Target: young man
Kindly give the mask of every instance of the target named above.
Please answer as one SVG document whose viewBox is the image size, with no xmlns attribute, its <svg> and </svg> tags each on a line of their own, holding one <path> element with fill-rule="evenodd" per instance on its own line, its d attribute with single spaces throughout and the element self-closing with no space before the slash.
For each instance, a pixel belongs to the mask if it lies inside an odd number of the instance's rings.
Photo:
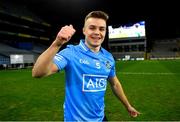
<svg viewBox="0 0 180 122">
<path fill-rule="evenodd" d="M 86 16 L 83 29 L 83 33 L 85 36 L 85 40 L 81 40 L 79 44 L 75 46 L 69 45 L 64 49 L 62 51 L 58 52 L 62 45 L 68 42 L 71 38 L 75 32 L 75 30 L 72 25 L 62 27 L 57 36 L 55 40 L 47 50 L 40 55 L 35 64 L 32 71 L 32 77 L 38 77 L 47 76 L 57 72 L 64 69 L 66 74 L 66 86 L 65 90 L 64 113 L 64 121 L 105 121 L 104 106 L 104 97 L 106 89 L 107 84 L 108 80 L 114 93 L 117 97 L 125 106 L 132 117 L 136 117 L 140 113 L 131 106 L 126 97 L 123 91 L 121 84 L 116 75 L 115 70 L 115 62 L 111 54 L 100 46 L 104 40 L 106 32 L 107 27 L 106 22 L 108 19 L 108 15 L 101 11 L 92 11 Z"/>
</svg>

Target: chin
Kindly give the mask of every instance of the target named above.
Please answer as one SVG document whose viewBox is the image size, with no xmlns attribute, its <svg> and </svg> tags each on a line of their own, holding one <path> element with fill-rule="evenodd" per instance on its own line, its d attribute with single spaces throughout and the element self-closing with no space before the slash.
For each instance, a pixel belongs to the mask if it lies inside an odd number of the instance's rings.
<svg viewBox="0 0 180 122">
<path fill-rule="evenodd" d="M 101 44 L 92 44 L 93 47 L 97 47 L 101 46 Z"/>
<path fill-rule="evenodd" d="M 94 45 L 102 45 L 100 44 L 104 41 L 100 40 L 97 40 L 99 41 L 93 41 Z"/>
</svg>

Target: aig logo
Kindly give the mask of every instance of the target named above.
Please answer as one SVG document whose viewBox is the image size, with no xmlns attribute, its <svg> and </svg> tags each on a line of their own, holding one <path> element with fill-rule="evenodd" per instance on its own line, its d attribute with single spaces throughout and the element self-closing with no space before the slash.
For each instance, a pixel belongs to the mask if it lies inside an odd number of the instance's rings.
<svg viewBox="0 0 180 122">
<path fill-rule="evenodd" d="M 83 86 L 82 90 L 86 92 L 93 92 L 104 91 L 106 90 L 107 80 L 107 76 L 99 75 L 84 74 L 83 77 Z"/>
</svg>

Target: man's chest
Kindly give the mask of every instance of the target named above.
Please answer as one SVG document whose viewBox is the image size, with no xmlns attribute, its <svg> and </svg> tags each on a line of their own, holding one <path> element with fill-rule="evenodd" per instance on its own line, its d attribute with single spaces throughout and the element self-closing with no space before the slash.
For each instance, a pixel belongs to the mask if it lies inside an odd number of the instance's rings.
<svg viewBox="0 0 180 122">
<path fill-rule="evenodd" d="M 85 55 L 81 55 L 77 57 L 76 57 L 72 63 L 73 67 L 74 68 L 78 70 L 83 74 L 91 74 L 96 75 L 96 74 L 100 75 L 104 75 L 108 76 L 109 73 L 111 69 L 112 65 L 111 61 L 106 58 L 102 57 L 90 57 Z"/>
</svg>

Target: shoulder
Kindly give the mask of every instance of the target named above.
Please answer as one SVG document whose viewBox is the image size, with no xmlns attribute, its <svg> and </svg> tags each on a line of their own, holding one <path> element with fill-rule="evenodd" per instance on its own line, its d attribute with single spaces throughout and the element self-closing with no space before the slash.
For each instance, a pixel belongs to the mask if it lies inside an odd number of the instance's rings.
<svg viewBox="0 0 180 122">
<path fill-rule="evenodd" d="M 75 46 L 71 44 L 69 45 L 67 45 L 65 49 L 73 50 Z"/>
<path fill-rule="evenodd" d="M 75 46 L 71 44 L 72 45 L 67 45 L 65 48 L 60 51 L 61 52 L 72 52 L 73 51 Z"/>
<path fill-rule="evenodd" d="M 68 45 L 63 49 L 60 51 L 58 52 L 61 54 L 65 54 L 63 55 L 70 56 L 68 55 L 73 56 L 75 55 L 73 54 L 77 54 L 79 50 L 79 49 L 78 45 L 74 45 L 70 44 Z"/>
<path fill-rule="evenodd" d="M 67 58 L 68 59 L 73 56 L 75 51 L 74 52 L 75 46 L 73 45 L 67 45 L 64 49 L 60 50 L 57 54 L 61 55 L 62 56 Z"/>
<path fill-rule="evenodd" d="M 110 52 L 103 48 L 101 49 L 106 58 L 111 59 L 109 60 L 114 60 L 113 56 Z"/>
</svg>

